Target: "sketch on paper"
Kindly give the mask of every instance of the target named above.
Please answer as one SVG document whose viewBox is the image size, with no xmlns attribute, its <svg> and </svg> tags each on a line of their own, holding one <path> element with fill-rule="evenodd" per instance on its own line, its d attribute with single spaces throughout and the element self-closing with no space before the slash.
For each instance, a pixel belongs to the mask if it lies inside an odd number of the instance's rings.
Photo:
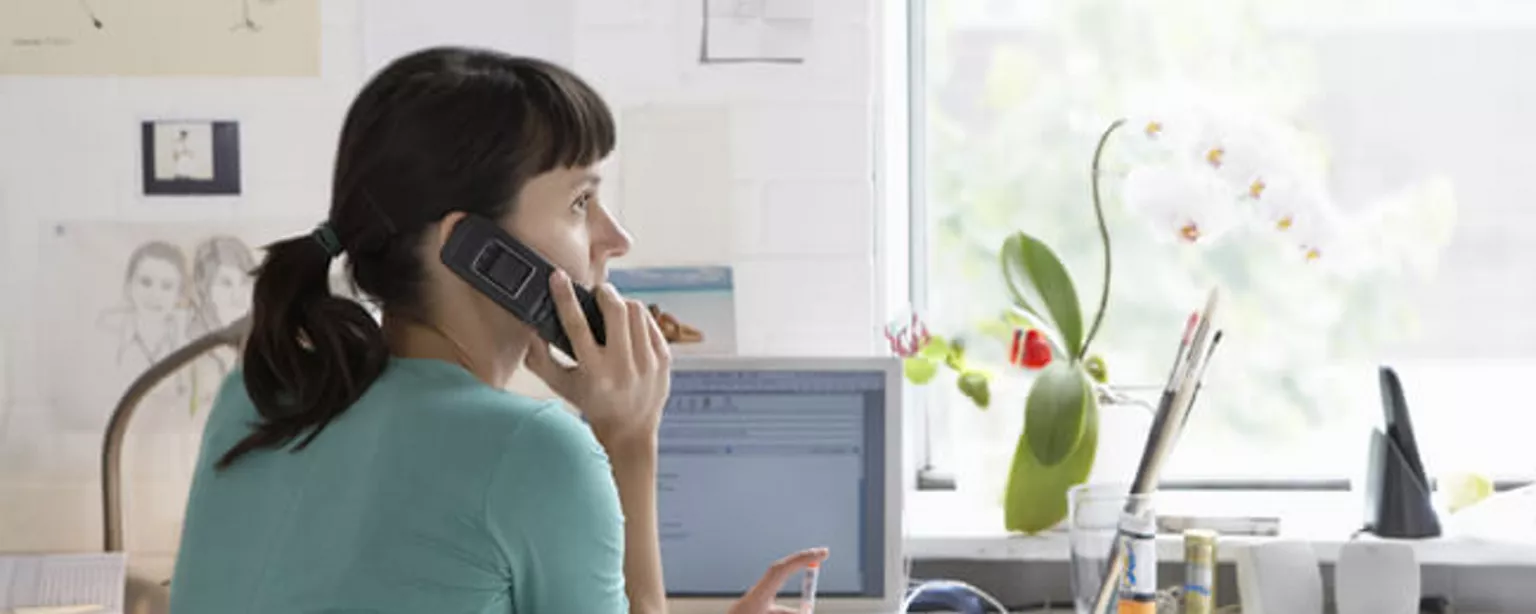
<svg viewBox="0 0 1536 614">
<path fill-rule="evenodd" d="M 256 252 L 240 238 L 228 235 L 215 235 L 200 242 L 193 251 L 192 281 L 187 332 L 188 340 L 196 339 L 206 334 L 220 330 L 247 314 L 251 307 L 253 279 L 251 273 L 257 267 Z M 231 371 L 238 357 L 234 348 L 222 347 L 206 355 L 213 368 L 213 379 L 220 380 Z"/>
<path fill-rule="evenodd" d="M 240 5 L 240 19 L 235 25 L 231 27 L 231 31 L 260 32 L 263 30 L 263 26 L 253 18 L 253 13 L 251 9 L 252 0 L 238 0 Z M 261 5 L 272 5 L 275 0 L 260 0 Z"/>
<path fill-rule="evenodd" d="M 141 123 L 143 190 L 146 195 L 231 195 L 240 193 L 241 186 L 238 123 L 231 121 L 149 121 Z"/>
<path fill-rule="evenodd" d="M 229 30 L 234 31 L 258 32 L 262 29 L 261 25 L 254 20 L 250 0 L 235 0 L 239 6 L 239 19 Z M 106 27 L 91 4 L 89 0 L 78 0 L 79 7 L 83 13 L 89 20 L 94 28 L 100 30 Z M 261 0 L 262 4 L 271 5 L 274 0 Z"/>
<path fill-rule="evenodd" d="M 702 0 L 704 12 L 700 63 L 804 63 L 813 42 L 813 3 L 809 0 Z"/>
<path fill-rule="evenodd" d="M 118 366 L 130 366 L 141 371 L 167 355 L 182 343 L 183 338 L 178 329 L 181 319 L 178 312 L 185 292 L 187 263 L 185 253 L 178 247 L 162 240 L 152 240 L 137 246 L 128 257 L 122 285 L 122 302 L 103 311 L 98 325 L 116 338 L 115 361 Z"/>
<path fill-rule="evenodd" d="M 273 240 L 298 233 L 309 224 L 176 224 L 172 223 L 84 222 L 58 225 L 45 239 L 39 274 L 42 288 L 38 313 L 49 319 L 35 333 L 43 390 L 59 430 L 100 432 L 118 398 L 139 374 L 177 348 L 246 314 L 251 307 L 252 273 L 261 260 L 260 248 Z M 150 392 L 142 406 L 134 427 L 160 430 L 181 428 L 207 408 L 240 358 L 233 349 L 224 348 L 205 355 Z"/>
<path fill-rule="evenodd" d="M 97 16 L 95 11 L 91 6 L 89 0 L 79 0 L 79 5 L 91 22 L 94 28 L 101 30 L 105 25 L 102 22 Z"/>
<path fill-rule="evenodd" d="M 154 124 L 154 177 L 160 181 L 183 180 L 208 181 L 214 179 L 212 126 L 208 123 L 167 123 Z"/>
<path fill-rule="evenodd" d="M 320 41 L 319 0 L 136 0 L 132 2 L 104 2 L 100 0 L 10 0 L 0 3 L 0 74 L 79 75 L 313 76 L 319 73 Z"/>
</svg>

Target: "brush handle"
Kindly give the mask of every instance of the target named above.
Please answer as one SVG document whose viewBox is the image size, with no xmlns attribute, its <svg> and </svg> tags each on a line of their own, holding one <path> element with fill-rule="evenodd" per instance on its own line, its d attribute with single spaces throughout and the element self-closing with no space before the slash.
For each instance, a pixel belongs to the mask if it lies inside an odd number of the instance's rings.
<svg viewBox="0 0 1536 614">
<path fill-rule="evenodd" d="M 1218 302 L 1218 291 L 1214 287 L 1209 295 L 1192 340 L 1187 346 L 1182 343 L 1174 371 L 1175 376 L 1170 389 L 1166 390 L 1153 424 L 1130 495 L 1142 495 L 1154 492 L 1161 467 L 1188 418 L 1188 414 L 1199 386 L 1196 380 L 1203 369 L 1203 359 L 1210 357 L 1204 350 Z M 1122 540 L 1117 538 L 1112 547 L 1105 575 L 1097 593 L 1091 612 L 1095 614 L 1107 614 L 1109 606 L 1113 603 L 1116 590 L 1128 564 L 1127 555 Z M 1130 497 L 1126 505 L 1126 513 L 1137 515 L 1145 512 L 1143 498 Z"/>
</svg>

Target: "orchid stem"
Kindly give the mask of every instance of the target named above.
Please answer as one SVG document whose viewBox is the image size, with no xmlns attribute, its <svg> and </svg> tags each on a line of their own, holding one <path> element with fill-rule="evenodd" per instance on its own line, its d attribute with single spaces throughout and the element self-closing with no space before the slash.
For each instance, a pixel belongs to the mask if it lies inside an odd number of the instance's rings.
<svg viewBox="0 0 1536 614">
<path fill-rule="evenodd" d="M 1122 118 L 1111 123 L 1101 136 L 1094 153 L 1091 172 L 1092 199 L 1104 254 L 1104 269 L 1101 295 L 1094 319 L 1081 347 L 1079 358 L 1086 358 L 1090 347 L 1102 323 L 1106 310 L 1111 280 L 1112 268 L 1110 242 L 1108 231 L 1102 208 L 1099 185 L 1100 179 L 1100 163 L 1103 152 L 1112 133 L 1125 124 L 1126 120 Z"/>
</svg>

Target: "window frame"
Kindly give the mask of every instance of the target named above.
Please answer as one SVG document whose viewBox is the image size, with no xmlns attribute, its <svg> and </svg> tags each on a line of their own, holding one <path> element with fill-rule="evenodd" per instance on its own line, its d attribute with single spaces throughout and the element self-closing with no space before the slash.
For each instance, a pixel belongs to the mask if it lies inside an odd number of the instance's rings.
<svg viewBox="0 0 1536 614">
<path fill-rule="evenodd" d="M 883 90 L 876 115 L 881 123 L 876 137 L 877 163 L 876 197 L 882 214 L 877 215 L 877 240 L 884 265 L 877 294 L 884 305 L 881 323 L 890 322 L 911 310 L 921 314 L 928 308 L 929 200 L 927 169 L 927 20 L 929 0 L 906 0 L 876 4 L 877 23 L 881 23 L 879 65 Z M 957 479 L 935 456 L 935 449 L 953 447 L 947 429 L 934 427 L 947 421 L 953 406 L 930 389 L 907 384 L 904 405 L 907 458 L 904 470 L 906 488 L 921 491 L 955 491 Z M 1275 474 L 1260 478 L 1171 478 L 1160 481 L 1159 489 L 1182 491 L 1273 491 L 1346 492 L 1351 490 L 1351 472 L 1347 469 L 1326 477 Z M 1536 484 L 1536 478 L 1493 476 L 1494 491 L 1503 492 Z M 1431 475 L 1431 491 L 1438 491 L 1438 481 Z M 894 240 L 903 235 L 908 241 L 904 247 Z"/>
</svg>

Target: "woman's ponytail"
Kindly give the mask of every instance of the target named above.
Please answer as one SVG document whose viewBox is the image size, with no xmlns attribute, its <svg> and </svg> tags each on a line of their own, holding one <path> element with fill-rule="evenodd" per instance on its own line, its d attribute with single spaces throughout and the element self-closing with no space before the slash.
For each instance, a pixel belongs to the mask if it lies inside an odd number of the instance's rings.
<svg viewBox="0 0 1536 614">
<path fill-rule="evenodd" d="M 381 374 L 389 357 L 379 325 L 359 303 L 331 294 L 329 283 L 330 262 L 343 248 L 328 224 L 320 226 L 313 234 L 289 238 L 267 246 L 265 259 L 257 271 L 253 292 L 251 331 L 244 350 L 243 373 L 246 389 L 262 418 L 251 433 L 220 457 L 217 467 L 223 469 L 251 450 L 282 447 L 303 436 L 295 450 L 307 446 L 330 422 L 354 403 Z"/>
</svg>

